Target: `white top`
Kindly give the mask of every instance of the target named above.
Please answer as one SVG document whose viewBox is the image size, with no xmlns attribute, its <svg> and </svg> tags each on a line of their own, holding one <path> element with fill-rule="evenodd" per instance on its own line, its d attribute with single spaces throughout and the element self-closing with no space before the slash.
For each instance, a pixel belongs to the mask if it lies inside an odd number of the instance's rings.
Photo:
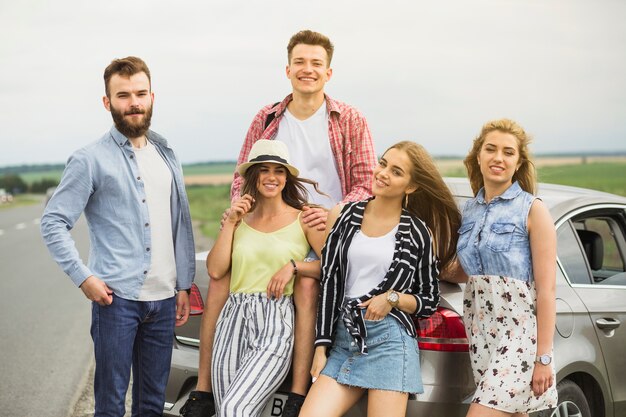
<svg viewBox="0 0 626 417">
<path fill-rule="evenodd" d="M 327 111 L 326 100 L 322 105 L 312 116 L 305 120 L 298 120 L 286 109 L 284 115 L 280 121 L 276 138 L 286 144 L 289 151 L 291 164 L 299 169 L 301 177 L 318 182 L 320 190 L 330 196 L 330 198 L 317 193 L 312 186 L 306 185 L 309 195 L 309 202 L 322 205 L 327 208 L 331 208 L 342 200 L 341 184 L 334 156 L 331 149 L 328 128 L 329 121 Z"/>
<path fill-rule="evenodd" d="M 397 233 L 398 224 L 393 229 L 383 236 L 377 237 L 371 237 L 367 236 L 360 230 L 355 234 L 348 250 L 347 261 L 346 287 L 345 296 L 348 298 L 357 298 L 368 293 L 379 284 L 383 280 L 389 269 L 393 258 L 396 240 L 395 234 Z"/>
<path fill-rule="evenodd" d="M 176 276 L 176 268 L 173 241 L 170 201 L 172 186 L 172 175 L 166 163 L 161 156 L 155 146 L 148 142 L 146 147 L 138 148 L 133 148 L 146 193 L 146 200 L 150 221 L 145 228 L 151 237 L 151 265 L 139 295 L 138 301 L 154 301 L 169 298 L 175 294 Z"/>
</svg>

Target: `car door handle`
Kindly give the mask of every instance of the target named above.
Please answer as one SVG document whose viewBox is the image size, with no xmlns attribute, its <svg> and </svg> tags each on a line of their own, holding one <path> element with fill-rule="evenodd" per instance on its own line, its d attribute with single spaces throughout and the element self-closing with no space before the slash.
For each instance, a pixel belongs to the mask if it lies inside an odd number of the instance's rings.
<svg viewBox="0 0 626 417">
<path fill-rule="evenodd" d="M 598 319 L 596 320 L 596 324 L 599 329 L 606 330 L 611 330 L 615 329 L 620 326 L 621 322 L 619 320 L 611 318 L 601 318 L 603 319 Z"/>
</svg>

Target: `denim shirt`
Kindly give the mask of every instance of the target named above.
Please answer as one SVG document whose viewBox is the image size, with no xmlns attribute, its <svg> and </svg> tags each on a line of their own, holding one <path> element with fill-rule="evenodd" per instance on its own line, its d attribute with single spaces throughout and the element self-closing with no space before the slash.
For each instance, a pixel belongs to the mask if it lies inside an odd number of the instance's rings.
<svg viewBox="0 0 626 417">
<path fill-rule="evenodd" d="M 92 275 L 102 279 L 117 296 L 131 300 L 137 299 L 151 264 L 151 230 L 144 186 L 131 143 L 113 126 L 110 131 L 97 141 L 77 151 L 69 158 L 60 183 L 46 207 L 41 220 L 42 236 L 54 259 L 78 287 L 85 279 Z M 171 208 L 172 218 L 172 228 L 177 275 L 176 290 L 190 289 L 195 273 L 195 251 L 189 206 L 182 175 L 182 170 L 173 151 L 162 136 L 149 130 L 146 137 L 157 149 L 172 173 Z M 89 260 L 87 266 L 81 261 L 70 232 L 83 211 L 89 227 L 90 245 Z"/>
<path fill-rule="evenodd" d="M 514 182 L 503 194 L 492 199 L 488 204 L 484 199 L 484 188 L 479 191 L 476 197 L 466 202 L 462 214 L 462 224 L 459 230 L 459 237 L 457 245 L 457 255 L 462 266 L 467 275 L 495 275 L 513 278 L 528 282 L 533 281 L 532 260 L 527 225 L 528 215 L 532 204 L 536 197 L 522 190 L 518 183 Z"/>
</svg>

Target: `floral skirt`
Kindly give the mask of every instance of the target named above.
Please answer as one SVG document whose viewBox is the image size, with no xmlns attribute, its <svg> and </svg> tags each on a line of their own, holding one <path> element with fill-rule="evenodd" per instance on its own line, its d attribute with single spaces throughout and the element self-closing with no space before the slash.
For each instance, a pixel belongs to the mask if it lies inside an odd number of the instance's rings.
<svg viewBox="0 0 626 417">
<path fill-rule="evenodd" d="M 478 403 L 484 406 L 512 413 L 526 413 L 555 407 L 557 403 L 556 381 L 545 393 L 538 397 L 532 392 L 531 385 L 534 366 L 545 366 L 534 363 L 537 352 L 536 294 L 534 282 L 528 283 L 517 279 L 499 276 L 477 275 L 470 277 L 465 289 L 464 304 L 464 318 L 466 330 L 470 341 L 470 357 L 474 378 L 477 388 L 472 402 Z M 550 365 L 554 377 L 554 360 Z"/>
</svg>

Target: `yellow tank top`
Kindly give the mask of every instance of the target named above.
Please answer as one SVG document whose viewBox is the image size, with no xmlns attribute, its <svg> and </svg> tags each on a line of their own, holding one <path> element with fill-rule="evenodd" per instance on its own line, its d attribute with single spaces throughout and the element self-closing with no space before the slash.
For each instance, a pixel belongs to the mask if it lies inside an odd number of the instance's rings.
<svg viewBox="0 0 626 417">
<path fill-rule="evenodd" d="M 300 213 L 296 220 L 290 224 L 278 230 L 268 233 L 259 231 L 249 226 L 243 221 L 235 231 L 233 243 L 231 273 L 230 291 L 238 293 L 251 293 L 266 292 L 269 281 L 275 273 L 292 259 L 302 261 L 309 252 L 310 247 L 300 223 Z M 285 288 L 284 295 L 293 295 L 293 278 Z"/>
</svg>

